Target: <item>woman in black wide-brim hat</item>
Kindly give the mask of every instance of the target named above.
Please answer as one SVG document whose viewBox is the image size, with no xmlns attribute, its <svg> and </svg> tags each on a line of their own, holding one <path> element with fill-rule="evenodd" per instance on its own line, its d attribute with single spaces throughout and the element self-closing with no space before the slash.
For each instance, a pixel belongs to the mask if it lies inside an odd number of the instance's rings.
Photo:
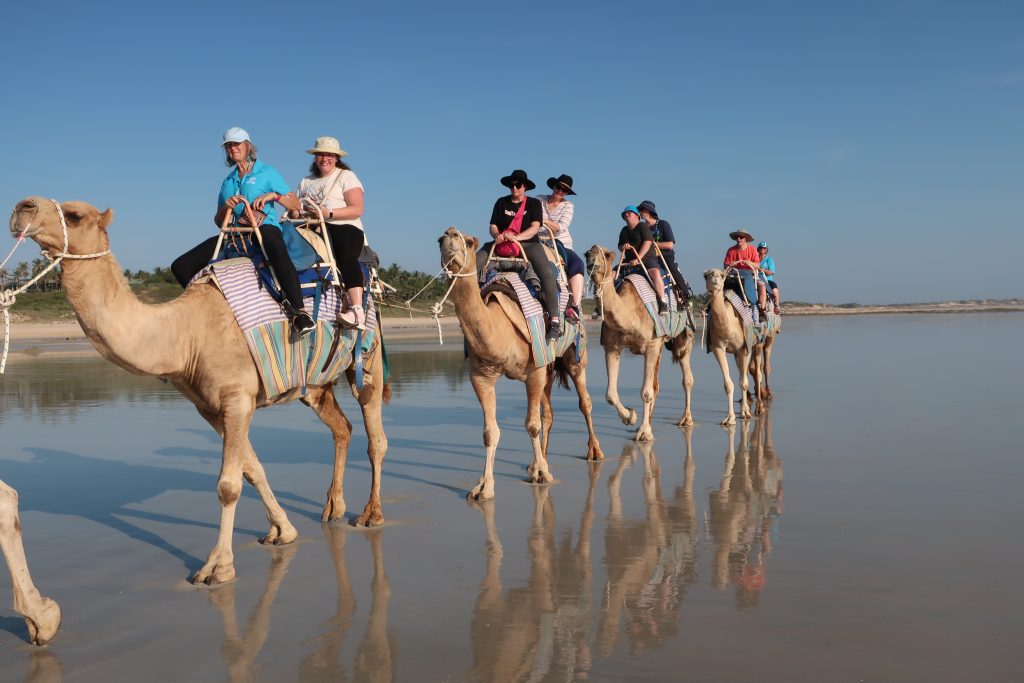
<svg viewBox="0 0 1024 683">
<path fill-rule="evenodd" d="M 484 245 L 477 253 L 477 269 L 482 277 L 488 255 L 493 243 L 497 253 L 507 250 L 509 256 L 518 256 L 517 244 L 533 267 L 540 281 L 543 298 L 543 304 L 548 316 L 547 337 L 549 341 L 559 338 L 561 334 L 561 318 L 558 306 L 558 291 L 554 273 L 545 251 L 537 236 L 543 219 L 543 210 L 539 199 L 526 196 L 526 192 L 535 188 L 535 183 L 529 179 L 525 171 L 516 168 L 510 175 L 501 178 L 500 183 L 509 189 L 510 193 L 497 199 L 492 210 L 489 229 L 493 241 Z"/>
<path fill-rule="evenodd" d="M 546 183 L 551 190 L 551 194 L 538 196 L 544 212 L 542 224 L 558 240 L 565 252 L 565 265 L 571 299 L 565 313 L 567 320 L 572 323 L 578 323 L 581 317 L 581 302 L 584 283 L 585 268 L 582 259 L 573 249 L 573 241 L 569 230 L 574 214 L 574 203 L 566 199 L 567 195 L 577 195 L 573 190 L 573 178 L 565 173 L 557 177 L 549 177 Z"/>
</svg>

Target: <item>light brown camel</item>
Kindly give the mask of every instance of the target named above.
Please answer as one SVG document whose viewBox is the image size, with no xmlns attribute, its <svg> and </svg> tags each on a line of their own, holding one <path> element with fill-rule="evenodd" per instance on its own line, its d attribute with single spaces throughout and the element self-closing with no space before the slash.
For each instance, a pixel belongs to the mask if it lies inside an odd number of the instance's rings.
<svg viewBox="0 0 1024 683">
<path fill-rule="evenodd" d="M 324 521 L 341 518 L 346 510 L 343 494 L 343 474 L 352 427 L 337 402 L 331 385 L 307 387 L 304 397 L 298 388 L 269 401 L 242 334 L 224 297 L 212 283 L 194 284 L 172 302 L 146 306 L 133 295 L 114 256 L 109 253 L 108 227 L 114 215 L 110 209 L 102 213 L 85 202 L 56 203 L 38 196 L 22 200 L 14 209 L 10 223 L 11 233 L 29 236 L 48 254 L 105 255 L 62 262 L 62 285 L 84 333 L 104 358 L 137 375 L 156 375 L 170 381 L 223 438 L 222 463 L 216 490 L 222 509 L 218 539 L 205 564 L 189 579 L 194 583 L 218 584 L 235 578 L 232 545 L 235 509 L 245 479 L 257 489 L 267 512 L 270 530 L 260 543 L 286 544 L 295 540 L 297 532 L 273 494 L 248 436 L 254 409 L 298 399 L 310 406 L 332 432 L 335 447 L 333 476 L 322 516 Z M 381 466 L 388 445 L 381 423 L 381 407 L 388 390 L 383 381 L 379 344 L 361 391 L 352 390 L 360 405 L 367 434 L 372 476 L 370 498 L 355 524 L 376 525 L 383 523 L 379 495 Z M 354 373 L 350 370 L 347 377 L 352 385 Z"/>
<path fill-rule="evenodd" d="M 749 369 L 751 376 L 755 378 L 755 383 L 760 379 L 760 398 L 765 401 L 773 398 L 769 382 L 772 369 L 771 358 L 776 337 L 781 329 L 781 316 L 779 324 L 775 326 L 767 333 L 764 341 L 755 345 L 751 355 L 750 367 Z"/>
<path fill-rule="evenodd" d="M 600 342 L 605 351 L 608 381 L 606 399 L 615 409 L 624 424 L 631 425 L 637 422 L 637 411 L 623 405 L 618 394 L 618 379 L 621 355 L 624 348 L 644 358 L 644 370 L 641 395 L 643 407 L 642 421 L 632 438 L 637 441 L 654 440 L 651 422 L 655 401 L 659 392 L 658 374 L 663 347 L 667 345 L 674 361 L 681 365 L 685 398 L 683 415 L 678 422 L 679 427 L 694 424 L 691 411 L 693 379 L 690 361 L 694 338 L 693 331 L 686 327 L 681 334 L 671 339 L 656 335 L 654 323 L 632 284 L 622 286 L 619 291 L 615 292 L 613 263 L 617 254 L 594 244 L 586 253 L 587 266 L 603 308 L 604 319 L 601 330 Z"/>
<path fill-rule="evenodd" d="M 450 292 L 468 347 L 471 383 L 482 408 L 484 419 L 483 437 L 486 453 L 484 472 L 478 483 L 468 494 L 469 499 L 486 500 L 494 497 L 493 465 L 500 434 L 496 417 L 495 385 L 501 376 L 524 382 L 527 390 L 526 428 L 534 450 L 534 461 L 528 468 L 528 483 L 548 483 L 553 481 L 546 457 L 549 435 L 553 420 L 550 398 L 551 389 L 556 379 L 567 386 L 566 374 L 572 378 L 579 398 L 579 407 L 585 419 L 589 435 L 587 460 L 604 458 L 593 427 L 591 413 L 592 404 L 586 386 L 587 349 L 582 350 L 577 363 L 573 345 L 551 366 L 537 368 L 531 356 L 531 345 L 525 319 L 517 303 L 499 291 L 485 304 L 477 283 L 476 260 L 477 240 L 451 227 L 439 239 L 441 261 L 449 276 L 454 278 Z"/>
<path fill-rule="evenodd" d="M 748 401 L 748 380 L 747 373 L 753 349 L 747 343 L 740 315 L 731 304 L 727 304 L 724 297 L 725 272 L 720 269 L 708 269 L 704 273 L 711 316 L 706 329 L 708 347 L 718 361 L 723 375 L 724 387 L 728 402 L 728 412 L 721 425 L 735 425 L 736 419 L 733 403 L 734 384 L 730 376 L 726 354 L 730 353 L 734 356 L 741 382 L 741 419 L 748 419 L 752 417 Z M 756 403 L 758 415 L 762 412 L 762 400 L 760 394 L 760 378 L 757 374 L 754 378 Z"/>
<path fill-rule="evenodd" d="M 0 479 L 0 546 L 12 578 L 13 596 L 13 608 L 25 618 L 29 633 L 29 638 L 35 645 L 44 645 L 56 635 L 61 623 L 61 611 L 59 605 L 52 599 L 42 596 L 34 584 L 30 575 L 22 541 L 22 532 L 18 509 L 18 493 Z"/>
</svg>

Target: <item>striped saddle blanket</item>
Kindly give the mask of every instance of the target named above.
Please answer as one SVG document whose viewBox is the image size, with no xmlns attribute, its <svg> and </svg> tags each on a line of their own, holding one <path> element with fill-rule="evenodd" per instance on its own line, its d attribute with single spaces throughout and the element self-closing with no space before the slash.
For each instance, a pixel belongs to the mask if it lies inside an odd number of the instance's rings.
<svg viewBox="0 0 1024 683">
<path fill-rule="evenodd" d="M 508 284 L 515 293 L 516 298 L 526 320 L 530 338 L 533 358 L 536 367 L 544 367 L 563 355 L 571 345 L 576 344 L 577 356 L 582 352 L 586 342 L 582 321 L 578 324 L 571 324 L 563 320 L 563 331 L 558 340 L 550 343 L 546 342 L 546 328 L 543 305 L 533 295 L 517 272 L 498 272 L 486 280 L 482 287 L 482 294 L 485 298 L 495 287 L 503 283 Z M 559 311 L 565 311 L 569 301 L 569 293 L 563 285 L 559 283 Z"/>
<path fill-rule="evenodd" d="M 261 284 L 251 259 L 236 258 L 222 261 L 207 267 L 200 275 L 209 275 L 224 295 L 243 333 L 260 375 L 267 396 L 271 399 L 292 389 L 334 382 L 356 360 L 354 352 L 357 341 L 364 357 L 368 357 L 379 337 L 373 299 L 369 298 L 366 313 L 366 330 L 360 334 L 358 330 L 342 329 L 335 324 L 342 309 L 342 302 L 336 288 L 328 287 L 316 308 L 316 330 L 296 341 L 292 341 L 291 324 L 279 305 Z M 306 311 L 312 312 L 312 303 L 307 298 Z"/>
<path fill-rule="evenodd" d="M 772 312 L 767 313 L 767 320 L 763 323 L 755 321 L 755 316 L 759 315 L 755 306 L 748 305 L 741 296 L 732 290 L 727 289 L 723 292 L 725 300 L 732 304 L 742 321 L 744 337 L 747 346 L 751 349 L 757 344 L 762 343 L 770 332 L 781 330 L 781 316 Z M 709 305 L 707 312 L 709 322 L 712 315 Z M 710 343 L 707 348 L 707 353 L 711 352 Z"/>
<path fill-rule="evenodd" d="M 644 274 L 634 273 L 626 276 L 615 285 L 617 290 L 627 281 L 632 284 L 652 319 L 655 329 L 655 336 L 665 336 L 672 338 L 681 335 L 686 328 L 687 322 L 686 310 L 680 307 L 680 303 L 673 288 L 667 288 L 669 309 L 666 313 L 658 313 L 657 296 L 652 286 Z"/>
</svg>

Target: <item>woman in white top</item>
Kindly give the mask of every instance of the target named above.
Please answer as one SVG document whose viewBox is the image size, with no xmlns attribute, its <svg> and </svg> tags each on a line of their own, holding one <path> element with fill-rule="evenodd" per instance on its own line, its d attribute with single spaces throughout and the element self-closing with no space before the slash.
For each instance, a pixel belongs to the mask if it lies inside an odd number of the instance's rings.
<svg viewBox="0 0 1024 683">
<path fill-rule="evenodd" d="M 311 174 L 301 180 L 296 194 L 299 199 L 306 198 L 318 203 L 324 215 L 334 255 L 353 315 L 353 326 L 363 330 L 365 323 L 365 315 L 363 307 L 364 284 L 363 275 L 358 259 L 365 241 L 364 231 L 361 219 L 364 209 L 364 189 L 358 178 L 341 159 L 348 153 L 341 149 L 337 138 L 325 136 L 316 138 L 314 147 L 306 152 L 315 156 L 310 168 Z M 293 216 L 298 216 L 300 206 L 288 206 Z"/>
<path fill-rule="evenodd" d="M 565 313 L 568 321 L 577 323 L 581 316 L 581 303 L 585 271 L 582 259 L 572 250 L 573 242 L 569 230 L 574 214 L 574 204 L 566 199 L 566 195 L 575 195 L 572 186 L 573 180 L 571 176 L 563 174 L 556 178 L 552 177 L 547 180 L 547 186 L 552 189 L 552 194 L 538 196 L 543 208 L 543 224 L 565 248 L 566 256 L 566 270 L 571 298 L 569 305 Z"/>
</svg>

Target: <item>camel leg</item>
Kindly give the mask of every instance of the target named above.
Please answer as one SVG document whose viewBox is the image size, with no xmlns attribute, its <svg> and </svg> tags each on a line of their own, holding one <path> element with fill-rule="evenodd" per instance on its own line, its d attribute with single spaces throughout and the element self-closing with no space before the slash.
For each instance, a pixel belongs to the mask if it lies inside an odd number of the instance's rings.
<svg viewBox="0 0 1024 683">
<path fill-rule="evenodd" d="M 651 342 L 645 350 L 644 357 L 644 369 L 642 391 L 641 395 L 643 415 L 641 424 L 635 433 L 633 439 L 635 441 L 654 441 L 654 436 L 651 422 L 655 400 L 657 395 L 657 378 L 662 348 L 661 342 L 656 340 Z"/>
<path fill-rule="evenodd" d="M 750 351 L 744 347 L 734 355 L 737 367 L 741 385 L 740 389 L 741 407 L 740 415 L 742 419 L 751 419 L 752 415 L 747 395 L 749 388 L 749 380 L 747 370 L 749 363 L 750 355 Z"/>
<path fill-rule="evenodd" d="M 761 378 L 763 345 L 756 346 L 751 355 L 749 363 L 749 374 L 753 381 L 753 392 L 748 393 L 748 398 L 755 400 L 756 409 L 755 414 L 760 415 L 762 412 Z"/>
<path fill-rule="evenodd" d="M 541 448 L 546 456 L 548 452 L 548 448 L 550 432 L 553 425 L 553 410 L 551 400 L 551 395 L 556 381 L 553 367 L 549 365 L 547 373 L 546 383 L 541 396 Z"/>
<path fill-rule="evenodd" d="M 636 411 L 623 405 L 620 400 L 617 387 L 621 357 L 621 349 L 613 348 L 605 348 L 607 375 L 607 388 L 605 397 L 607 402 L 614 407 L 623 424 L 632 425 L 637 422 L 637 415 Z"/>
<path fill-rule="evenodd" d="M 189 579 L 193 584 L 202 583 L 213 585 L 229 581 L 236 577 L 233 562 L 232 538 L 236 506 L 241 493 L 244 468 L 254 479 L 253 483 L 262 496 L 270 490 L 248 441 L 248 432 L 255 407 L 251 397 L 239 395 L 225 398 L 223 411 L 219 419 L 223 435 L 222 463 L 217 487 L 217 491 L 222 510 L 218 539 L 205 564 Z M 276 542 L 290 535 L 292 541 L 297 534 L 275 499 L 272 508 L 264 498 L 272 525 L 281 529 L 275 533 L 273 528 L 267 538 Z"/>
<path fill-rule="evenodd" d="M 546 369 L 539 369 L 531 372 L 526 378 L 527 402 L 527 417 L 524 425 L 530 438 L 534 453 L 534 461 L 527 469 L 528 474 L 527 482 L 540 484 L 547 483 L 553 483 L 554 479 L 550 472 L 545 452 L 541 447 L 540 433 L 542 428 L 540 409 L 548 374 Z"/>
<path fill-rule="evenodd" d="M 691 411 L 692 393 L 694 378 L 690 362 L 693 345 L 693 336 L 685 331 L 682 336 L 676 338 L 675 344 L 682 345 L 677 354 L 678 361 L 682 372 L 682 383 L 684 391 L 684 413 L 677 424 L 681 427 L 693 426 L 694 422 Z"/>
<path fill-rule="evenodd" d="M 367 454 L 371 467 L 371 492 L 363 511 L 352 523 L 357 526 L 378 526 L 384 523 L 380 498 L 380 491 L 382 472 L 382 464 L 388 448 L 388 442 L 383 428 L 382 415 L 384 385 L 383 376 L 383 361 L 380 357 L 380 345 L 375 352 L 378 356 L 373 363 L 372 382 L 365 385 L 358 400 L 361 409 L 368 442 Z"/>
<path fill-rule="evenodd" d="M 774 335 L 770 335 L 766 340 L 764 348 L 763 367 L 763 399 L 773 399 L 769 381 L 771 372 L 771 358 L 775 337 Z"/>
<path fill-rule="evenodd" d="M 339 405 L 333 390 L 329 385 L 309 390 L 301 401 L 311 408 L 332 433 L 335 448 L 332 478 L 321 520 L 325 522 L 343 518 L 346 510 L 343 487 L 347 451 L 351 438 L 352 426 Z"/>
<path fill-rule="evenodd" d="M 36 645 L 44 645 L 54 638 L 60 626 L 62 616 L 60 608 L 54 600 L 41 595 L 31 579 L 22 541 L 21 525 L 18 510 L 18 495 L 14 489 L 0 479 L 0 547 L 6 560 L 12 578 L 13 596 L 13 608 L 24 616 L 28 628 L 30 641 Z"/>
<path fill-rule="evenodd" d="M 592 419 L 592 402 L 586 384 L 586 356 L 581 354 L 581 359 L 578 363 L 574 361 L 568 363 L 568 372 L 574 384 L 578 398 L 578 405 L 587 425 L 588 433 L 588 445 L 587 460 L 602 460 L 604 456 L 594 429 Z"/>
<path fill-rule="evenodd" d="M 723 426 L 734 425 L 736 421 L 733 400 L 734 385 L 731 379 L 726 352 L 723 348 L 716 347 L 711 350 L 719 364 L 722 372 L 725 393 L 727 398 L 727 416 L 720 424 Z"/>
<path fill-rule="evenodd" d="M 493 471 L 496 448 L 500 439 L 500 431 L 496 418 L 496 408 L 495 385 L 498 377 L 475 374 L 471 374 L 471 383 L 481 405 L 484 421 L 483 439 L 485 448 L 485 463 L 484 472 L 476 486 L 468 493 L 467 498 L 474 500 L 486 500 L 494 498 L 494 484 Z"/>
<path fill-rule="evenodd" d="M 259 543 L 279 545 L 290 543 L 297 538 L 297 531 L 289 521 L 267 481 L 265 473 L 246 435 L 244 446 L 245 451 L 242 463 L 242 475 L 257 491 L 263 503 L 270 527 L 268 533 L 259 539 Z M 223 418 L 216 414 L 200 410 L 200 415 L 205 418 L 223 439 L 225 435 Z"/>
</svg>

